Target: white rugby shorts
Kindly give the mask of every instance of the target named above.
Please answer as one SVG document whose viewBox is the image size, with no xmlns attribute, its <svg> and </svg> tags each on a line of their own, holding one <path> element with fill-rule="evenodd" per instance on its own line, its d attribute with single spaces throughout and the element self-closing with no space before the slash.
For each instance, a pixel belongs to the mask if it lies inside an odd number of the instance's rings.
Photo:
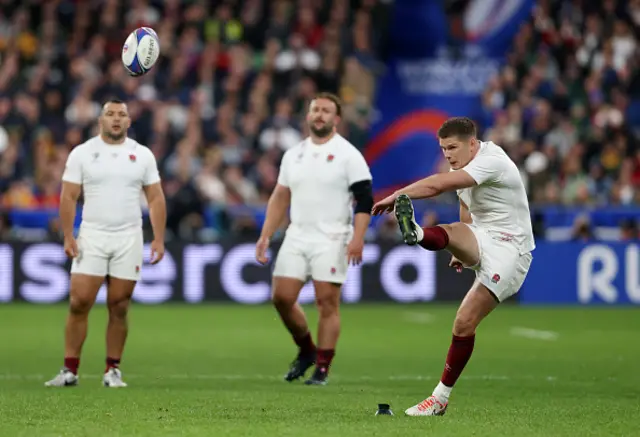
<svg viewBox="0 0 640 437">
<path fill-rule="evenodd" d="M 477 279 L 495 295 L 499 302 L 504 301 L 518 292 L 524 282 L 532 262 L 533 257 L 530 252 L 522 252 L 513 241 L 498 234 L 492 235 L 485 230 L 473 224 L 467 224 L 474 234 L 478 243 L 480 261 L 476 266 L 464 266 L 475 271 Z"/>
<path fill-rule="evenodd" d="M 302 239 L 286 235 L 276 258 L 273 276 L 294 278 L 305 282 L 310 278 L 317 281 L 328 282 L 340 284 L 344 283 L 346 279 L 348 266 L 347 251 L 347 243 L 343 240 L 336 240 L 314 241 Z"/>
<path fill-rule="evenodd" d="M 138 281 L 140 278 L 143 260 L 143 232 L 115 233 L 82 229 L 79 234 L 77 240 L 79 255 L 72 261 L 71 273 L 99 276 L 108 276 L 127 280 Z"/>
</svg>

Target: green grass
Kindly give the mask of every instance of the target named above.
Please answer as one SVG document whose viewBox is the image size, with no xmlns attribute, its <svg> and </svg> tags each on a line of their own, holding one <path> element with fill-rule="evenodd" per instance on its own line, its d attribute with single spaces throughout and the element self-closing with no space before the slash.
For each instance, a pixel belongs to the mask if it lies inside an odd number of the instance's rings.
<svg viewBox="0 0 640 437">
<path fill-rule="evenodd" d="M 439 379 L 450 338 L 450 328 L 456 307 L 425 305 L 403 306 L 348 306 L 343 308 L 343 332 L 328 387 L 306 387 L 301 382 L 288 384 L 280 380 L 296 350 L 270 307 L 211 306 L 134 306 L 131 315 L 131 330 L 122 368 L 129 387 L 121 390 L 105 389 L 99 384 L 104 362 L 105 308 L 97 307 L 91 315 L 90 330 L 81 365 L 81 386 L 56 390 L 43 387 L 44 380 L 54 376 L 61 364 L 62 336 L 65 308 L 61 306 L 0 305 L 0 328 L 5 335 L 0 347 L 0 436 L 138 436 L 453 436 L 570 436 L 639 435 L 640 419 L 640 311 L 632 309 L 550 309 L 501 307 L 480 327 L 472 359 L 454 391 L 447 415 L 440 417 L 407 418 L 402 411 L 427 396 Z M 558 335 L 544 340 L 513 335 L 514 327 L 551 331 Z M 396 417 L 374 417 L 377 403 L 391 403 Z M 310 319 L 315 326 L 316 313 L 310 309 Z"/>
</svg>

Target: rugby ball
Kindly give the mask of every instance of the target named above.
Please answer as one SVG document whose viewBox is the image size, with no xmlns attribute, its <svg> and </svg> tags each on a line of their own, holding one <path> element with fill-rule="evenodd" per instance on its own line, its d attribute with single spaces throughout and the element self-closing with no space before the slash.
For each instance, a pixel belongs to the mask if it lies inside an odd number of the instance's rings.
<svg viewBox="0 0 640 437">
<path fill-rule="evenodd" d="M 155 31 L 148 27 L 141 27 L 134 30 L 128 37 L 123 45 L 122 54 L 122 61 L 128 74 L 135 77 L 144 75 L 153 67 L 159 58 L 160 50 L 160 46 L 158 37 Z"/>
</svg>

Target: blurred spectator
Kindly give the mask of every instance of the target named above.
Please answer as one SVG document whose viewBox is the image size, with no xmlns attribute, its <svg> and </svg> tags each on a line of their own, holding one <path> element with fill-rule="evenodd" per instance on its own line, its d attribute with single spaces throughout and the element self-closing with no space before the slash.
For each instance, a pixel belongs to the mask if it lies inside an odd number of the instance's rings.
<svg viewBox="0 0 640 437">
<path fill-rule="evenodd" d="M 574 223 L 572 231 L 572 241 L 588 242 L 594 239 L 593 231 L 588 217 L 584 216 L 579 216 Z"/>
<path fill-rule="evenodd" d="M 640 239 L 640 234 L 638 228 L 637 222 L 635 220 L 631 220 L 627 219 L 622 222 L 620 226 L 621 240 L 624 241 L 632 241 Z"/>
</svg>

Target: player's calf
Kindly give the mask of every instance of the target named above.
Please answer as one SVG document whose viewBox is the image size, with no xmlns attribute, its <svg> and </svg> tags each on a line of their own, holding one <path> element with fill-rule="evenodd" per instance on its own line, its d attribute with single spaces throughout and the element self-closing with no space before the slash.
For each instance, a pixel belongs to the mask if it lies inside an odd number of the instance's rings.
<svg viewBox="0 0 640 437">
<path fill-rule="evenodd" d="M 316 360 L 316 347 L 310 334 L 305 315 L 301 307 L 297 302 L 298 295 L 304 283 L 298 279 L 276 276 L 274 279 L 274 288 L 272 296 L 272 302 L 278 313 L 283 323 L 291 335 L 298 348 L 298 353 L 292 362 L 288 371 L 284 377 L 285 381 L 290 382 L 298 379 L 304 376 L 308 369 L 314 365 Z"/>
<path fill-rule="evenodd" d="M 318 336 L 318 344 L 316 366 L 313 375 L 304 383 L 308 385 L 325 385 L 328 381 L 328 374 L 335 354 L 335 350 L 340 333 L 340 318 L 339 314 L 340 296 L 340 284 L 322 281 L 314 281 L 314 285 L 316 293 L 316 303 L 319 313 Z"/>
</svg>

